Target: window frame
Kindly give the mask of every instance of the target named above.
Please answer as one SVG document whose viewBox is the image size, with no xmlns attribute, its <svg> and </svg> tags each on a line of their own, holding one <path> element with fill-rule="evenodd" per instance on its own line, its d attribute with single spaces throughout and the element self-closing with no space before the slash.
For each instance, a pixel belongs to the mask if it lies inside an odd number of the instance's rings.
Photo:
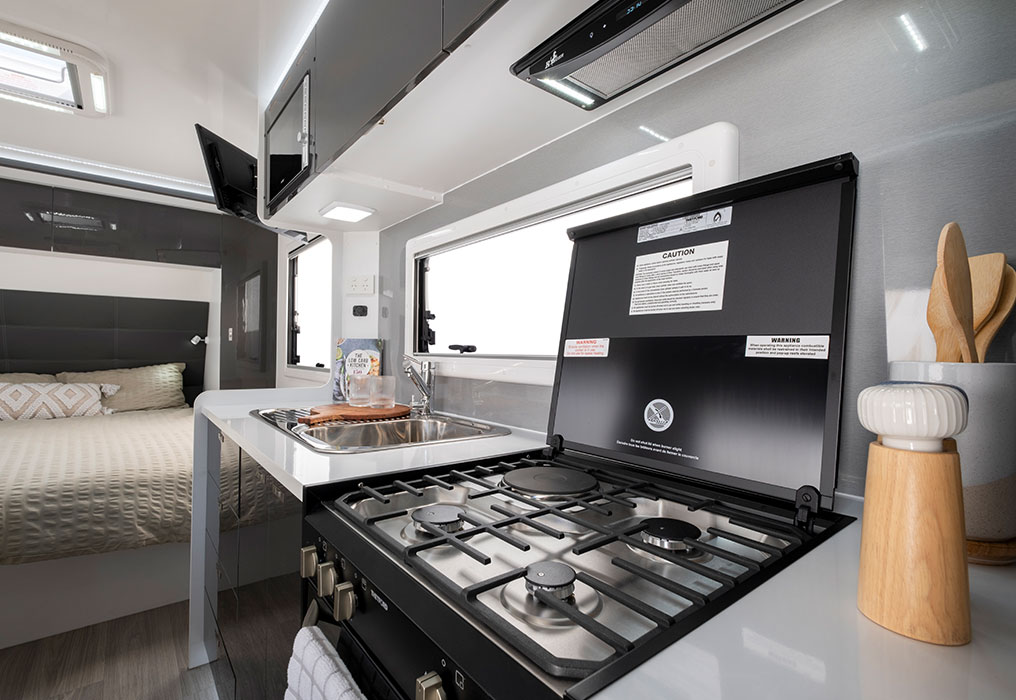
<svg viewBox="0 0 1016 700">
<path fill-rule="evenodd" d="M 422 309 L 418 308 L 422 293 L 421 261 L 433 254 L 495 236 L 690 177 L 693 194 L 734 183 L 738 180 L 738 130 L 732 123 L 718 122 L 594 169 L 407 241 L 405 263 L 406 281 L 404 353 L 417 359 L 435 361 L 437 371 L 443 376 L 553 386 L 557 357 L 458 356 L 418 351 L 418 332 L 422 330 Z"/>
<path fill-rule="evenodd" d="M 287 374 L 294 371 L 320 373 L 330 373 L 332 369 L 327 363 L 325 367 L 318 367 L 302 364 L 293 361 L 297 336 L 299 332 L 294 323 L 295 305 L 296 277 L 293 270 L 298 269 L 297 258 L 322 240 L 331 240 L 323 235 L 317 235 L 301 245 L 287 252 L 286 272 L 287 278 L 286 285 L 287 297 L 285 324 L 286 343 L 285 347 L 286 355 L 286 368 Z M 335 301 L 329 297 L 332 303 Z M 300 376 L 291 374 L 288 376 Z"/>
</svg>

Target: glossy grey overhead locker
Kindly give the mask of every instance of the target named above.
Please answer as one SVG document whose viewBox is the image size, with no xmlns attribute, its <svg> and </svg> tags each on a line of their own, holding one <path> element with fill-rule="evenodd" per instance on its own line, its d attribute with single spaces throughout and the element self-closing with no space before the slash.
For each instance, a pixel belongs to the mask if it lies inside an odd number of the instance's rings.
<svg viewBox="0 0 1016 700">
<path fill-rule="evenodd" d="M 502 5 L 507 0 L 443 0 L 443 22 L 442 27 L 444 48 L 449 51 L 464 41 L 473 30 Z"/>
<path fill-rule="evenodd" d="M 52 231 L 48 216 L 52 208 L 52 187 L 12 181 L 0 181 L 0 246 L 5 246 L 37 250 L 52 250 Z"/>
<path fill-rule="evenodd" d="M 446 56 L 442 51 L 442 0 L 406 0 L 385 3 L 331 0 L 317 23 L 316 72 L 311 98 L 316 130 L 317 172 L 321 172 L 356 140 L 374 126 L 379 118 L 410 90 Z"/>
</svg>

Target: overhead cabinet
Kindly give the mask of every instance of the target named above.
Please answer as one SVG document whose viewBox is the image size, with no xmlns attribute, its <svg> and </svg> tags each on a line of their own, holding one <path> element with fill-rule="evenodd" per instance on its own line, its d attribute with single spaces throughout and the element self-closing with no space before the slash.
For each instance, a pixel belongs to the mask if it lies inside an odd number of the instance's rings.
<svg viewBox="0 0 1016 700">
<path fill-rule="evenodd" d="M 351 0 L 331 0 L 265 112 L 265 185 L 262 189 L 266 213 L 271 216 L 371 128 L 506 0 L 404 0 L 380 3 Z"/>
</svg>

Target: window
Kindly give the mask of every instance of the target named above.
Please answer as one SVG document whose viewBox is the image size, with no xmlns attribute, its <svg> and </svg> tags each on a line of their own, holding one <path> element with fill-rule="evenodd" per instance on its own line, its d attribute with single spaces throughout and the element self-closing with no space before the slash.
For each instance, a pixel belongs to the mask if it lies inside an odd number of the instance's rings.
<svg viewBox="0 0 1016 700">
<path fill-rule="evenodd" d="M 567 235 L 568 228 L 680 198 L 692 193 L 691 178 L 686 176 L 673 183 L 552 218 L 491 237 L 483 238 L 449 250 L 435 253 L 423 259 L 424 312 L 434 316 L 427 319 L 432 336 L 426 350 L 434 354 L 456 352 L 451 346 L 472 346 L 476 355 L 553 357 L 557 355 L 570 261 L 572 244 Z"/>
<path fill-rule="evenodd" d="M 289 254 L 289 300 L 288 365 L 295 366 L 321 368 L 330 368 L 334 341 L 331 330 L 332 272 L 332 244 L 327 238 L 319 237 Z"/>
<path fill-rule="evenodd" d="M 102 57 L 84 47 L 0 20 L 0 98 L 64 113 L 103 116 L 109 112 L 106 62 Z"/>
<path fill-rule="evenodd" d="M 434 361 L 440 375 L 456 377 L 542 385 L 553 384 L 571 243 L 564 235 L 566 228 L 738 181 L 738 130 L 732 123 L 717 122 L 502 204 L 408 241 L 405 260 L 406 290 L 403 352 Z M 448 345 L 476 345 L 476 351 L 458 355 Z M 638 127 L 644 137 L 650 127 Z"/>
</svg>

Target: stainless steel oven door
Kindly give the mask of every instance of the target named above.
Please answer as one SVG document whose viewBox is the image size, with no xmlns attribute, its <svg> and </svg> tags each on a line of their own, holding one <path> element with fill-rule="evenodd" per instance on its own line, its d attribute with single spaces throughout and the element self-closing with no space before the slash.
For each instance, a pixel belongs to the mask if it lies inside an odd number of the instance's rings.
<svg viewBox="0 0 1016 700">
<path fill-rule="evenodd" d="M 310 74 L 307 73 L 267 131 L 266 148 L 268 159 L 266 174 L 268 182 L 268 203 L 271 208 L 295 190 L 297 184 L 309 174 L 311 162 L 310 103 Z"/>
</svg>

